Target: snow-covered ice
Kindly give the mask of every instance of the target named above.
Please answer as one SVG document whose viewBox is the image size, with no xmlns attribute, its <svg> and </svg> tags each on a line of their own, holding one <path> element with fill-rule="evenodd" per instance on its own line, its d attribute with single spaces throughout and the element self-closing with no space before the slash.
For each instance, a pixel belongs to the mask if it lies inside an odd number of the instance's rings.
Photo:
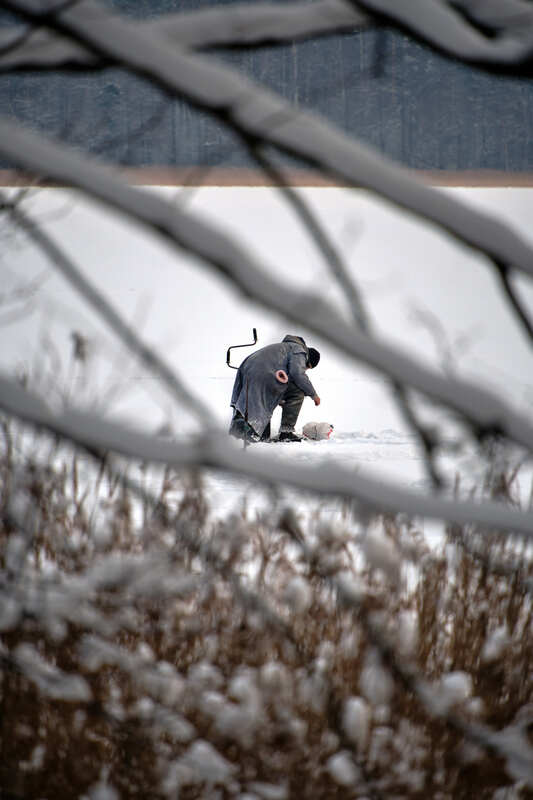
<svg viewBox="0 0 533 800">
<path fill-rule="evenodd" d="M 427 484 L 423 463 L 414 436 L 388 430 L 378 433 L 353 432 L 349 433 L 336 432 L 331 439 L 322 441 L 303 441 L 299 443 L 260 443 L 252 446 L 257 452 L 288 461 L 293 464 L 328 468 L 329 463 L 334 462 L 347 470 L 382 477 L 413 489 L 422 490 Z M 210 474 L 208 480 L 210 501 L 214 510 L 220 510 L 223 514 L 242 505 L 243 495 L 248 492 L 248 507 L 267 508 L 270 501 L 270 495 L 240 476 Z M 335 518 L 343 504 L 337 499 L 322 497 L 312 503 L 314 508 L 320 507 L 321 514 Z M 296 504 L 301 509 L 306 509 L 311 501 L 307 499 Z M 287 489 L 287 496 L 291 496 L 291 490 Z"/>
</svg>

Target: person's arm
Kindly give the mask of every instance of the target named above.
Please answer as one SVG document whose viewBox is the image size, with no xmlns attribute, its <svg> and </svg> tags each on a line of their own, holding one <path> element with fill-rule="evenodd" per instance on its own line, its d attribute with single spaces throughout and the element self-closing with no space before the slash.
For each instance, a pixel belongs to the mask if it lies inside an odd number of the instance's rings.
<svg viewBox="0 0 533 800">
<path fill-rule="evenodd" d="M 305 371 L 307 366 L 307 358 L 305 352 L 297 352 L 289 356 L 287 372 L 291 380 L 303 391 L 305 395 L 314 399 L 316 406 L 321 402 L 313 385 L 307 376 Z M 315 398 L 319 400 L 317 404 Z"/>
</svg>

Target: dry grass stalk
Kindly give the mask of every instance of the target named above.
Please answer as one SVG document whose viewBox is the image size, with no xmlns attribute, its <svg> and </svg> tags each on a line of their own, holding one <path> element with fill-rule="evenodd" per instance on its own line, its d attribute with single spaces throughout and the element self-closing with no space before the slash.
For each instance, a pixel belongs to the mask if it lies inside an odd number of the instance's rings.
<svg viewBox="0 0 533 800">
<path fill-rule="evenodd" d="M 533 696 L 532 598 L 524 587 L 531 570 L 526 549 L 513 548 L 513 570 L 502 573 L 490 566 L 510 559 L 509 545 L 496 535 L 485 539 L 480 532 L 451 529 L 443 556 L 431 554 L 411 522 L 399 517 L 367 521 L 346 511 L 339 523 L 326 523 L 319 512 L 304 525 L 272 495 L 271 512 L 255 518 L 245 510 L 219 521 L 212 515 L 201 475 L 178 476 L 167 469 L 156 478 L 147 469 L 137 471 L 149 491 L 141 501 L 118 478 L 111 462 L 94 467 L 83 457 L 40 436 L 32 441 L 32 456 L 22 456 L 29 437 L 5 422 L 2 447 L 1 609 L 2 650 L 0 786 L 13 797 L 100 797 L 171 797 L 414 797 L 472 797 L 501 797 L 506 786 L 526 798 L 503 759 L 474 746 L 436 718 L 392 675 L 368 636 L 369 622 L 380 630 L 397 656 L 438 689 L 438 698 L 463 719 L 501 730 L 523 715 Z M 358 613 L 338 602 L 335 580 L 348 578 L 358 590 Z M 500 479 L 498 491 L 513 484 Z M 38 452 L 53 453 L 43 462 Z"/>
</svg>

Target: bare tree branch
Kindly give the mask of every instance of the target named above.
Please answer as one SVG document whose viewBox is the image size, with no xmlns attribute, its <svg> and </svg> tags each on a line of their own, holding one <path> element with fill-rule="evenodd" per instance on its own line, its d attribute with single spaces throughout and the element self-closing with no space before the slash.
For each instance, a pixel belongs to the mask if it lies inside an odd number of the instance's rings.
<svg viewBox="0 0 533 800">
<path fill-rule="evenodd" d="M 513 286 L 511 281 L 509 268 L 502 264 L 496 264 L 498 277 L 499 276 L 503 291 L 509 302 L 509 303 L 527 336 L 533 343 L 533 324 L 527 311 L 516 290 Z"/>
<path fill-rule="evenodd" d="M 172 442 L 154 438 L 133 429 L 69 407 L 62 409 L 60 416 L 50 411 L 42 399 L 24 389 L 15 381 L 0 374 L 0 405 L 7 413 L 56 433 L 97 452 L 110 450 L 145 462 L 163 463 L 179 468 L 206 467 L 244 475 L 271 484 L 283 483 L 321 495 L 330 495 L 352 499 L 370 509 L 396 513 L 402 511 L 412 516 L 424 516 L 461 524 L 477 524 L 486 528 L 506 530 L 529 539 L 533 537 L 533 512 L 521 512 L 494 502 L 453 501 L 438 497 L 427 496 L 404 489 L 393 483 L 367 478 L 333 464 L 328 464 L 327 469 L 300 466 L 296 472 L 291 464 L 237 448 L 228 439 L 227 434 L 213 431 L 186 442 Z"/>
<path fill-rule="evenodd" d="M 507 226 L 412 181 L 408 175 L 313 117 L 300 113 L 222 65 L 186 50 L 184 44 L 165 44 L 164 20 L 152 25 L 128 23 L 89 2 L 73 0 L 54 8 L 36 0 L 6 0 L 3 4 L 35 22 L 57 28 L 61 36 L 74 37 L 73 60 L 85 49 L 97 64 L 118 63 L 143 76 L 168 92 L 218 116 L 252 148 L 271 145 L 350 182 L 362 185 L 432 221 L 492 259 L 514 311 L 531 340 L 532 325 L 508 277 L 513 268 L 533 276 L 533 249 Z M 286 185 L 285 193 L 316 241 L 346 294 L 359 330 L 339 318 L 337 309 L 314 294 L 299 293 L 272 279 L 267 268 L 233 238 L 152 193 L 128 187 L 107 168 L 0 119 L 0 152 L 31 170 L 71 185 L 128 215 L 214 268 L 242 293 L 316 332 L 343 352 L 381 371 L 391 380 L 408 419 L 422 438 L 430 466 L 435 441 L 417 422 L 405 393 L 414 387 L 463 416 L 478 435 L 502 433 L 533 451 L 533 422 L 497 396 L 452 376 L 438 374 L 372 337 L 367 314 L 342 259 L 310 211 Z M 268 486 L 287 485 L 321 496 L 342 497 L 361 506 L 363 521 L 369 509 L 446 520 L 452 524 L 474 526 L 477 535 L 506 532 L 523 539 L 528 549 L 533 536 L 533 512 L 496 503 L 424 495 L 330 464 L 312 468 L 266 457 L 262 445 L 242 451 L 222 431 L 207 427 L 201 435 L 181 441 L 156 438 L 66 404 L 56 411 L 16 381 L 0 373 L 0 409 L 79 445 L 102 460 L 110 452 L 136 461 L 162 463 L 179 469 L 203 467 L 245 476 Z M 301 651 L 301 662 L 309 669 L 305 632 L 301 641 L 270 600 L 249 587 L 228 562 L 197 534 L 208 518 L 196 506 L 181 532 L 166 525 L 143 528 L 144 539 L 130 542 L 129 558 L 111 551 L 97 564 L 72 572 L 68 579 L 45 576 L 8 535 L 6 555 L 26 584 L 14 586 L 8 573 L 2 595 L 14 601 L 3 626 L 24 637 L 25 615 L 41 589 L 52 610 L 37 608 L 32 631 L 46 630 L 63 613 L 64 621 L 109 637 L 119 634 L 121 603 L 147 596 L 159 602 L 178 596 L 182 587 L 213 589 L 215 576 L 222 576 L 230 601 L 254 612 L 287 643 Z M 533 787 L 532 749 L 523 729 L 514 723 L 497 731 L 454 709 L 453 701 L 402 655 L 403 649 L 387 636 L 379 616 L 365 607 L 351 572 L 339 573 L 322 551 L 282 524 L 300 548 L 304 560 L 297 565 L 313 578 L 315 602 L 323 590 L 354 613 L 349 625 L 360 620 L 367 640 L 392 676 L 429 716 L 504 760 L 509 775 Z M 456 37 L 458 49 L 472 42 L 475 59 L 491 41 L 507 56 L 532 43 L 530 16 L 521 0 L 510 0 L 508 17 L 487 0 L 487 16 L 479 3 L 407 0 L 399 9 L 389 0 L 360 0 L 378 18 L 415 31 L 422 40 L 430 33 L 442 50 Z M 4 208 L 126 343 L 165 383 L 179 400 L 199 406 L 167 364 L 148 348 L 60 249 L 15 203 L 4 198 Z M 93 684 L 55 660 L 55 644 L 47 633 L 42 652 L 27 642 L 0 648 L 0 662 L 34 681 L 44 697 L 85 703 L 92 698 Z M 78 651 L 81 669 L 92 656 L 121 670 L 149 693 L 170 675 L 142 655 L 91 636 Z M 227 42 L 286 40 L 281 26 L 290 21 L 287 7 L 263 6 L 239 32 L 239 12 L 229 15 L 229 28 L 217 34 Z M 338 713 L 347 681 L 336 691 L 334 674 L 325 674 L 328 696 L 319 725 L 323 733 L 339 732 L 334 746 L 353 751 L 354 738 L 346 735 Z M 312 15 L 337 8 L 343 15 L 350 7 L 335 0 L 321 0 L 300 14 L 301 5 L 291 4 L 295 14 L 293 29 L 324 33 L 328 26 Z M 160 703 L 156 697 L 144 718 L 147 725 L 169 715 L 188 741 L 200 732 L 174 711 Z M 24 516 L 26 499 L 37 510 L 39 500 L 22 479 L 13 507 Z M 196 46 L 206 46 L 206 21 L 219 17 L 197 14 Z M 5 53 L 24 55 L 32 36 L 8 42 Z M 13 469 L 12 444 L 6 435 L 7 469 Z M 336 606 L 329 601 L 323 613 L 334 630 L 337 620 L 327 619 Z M 508 562 L 516 589 L 519 565 Z M 47 58 L 56 58 L 58 52 L 51 36 Z M 531 623 L 531 607 L 524 606 L 524 628 Z M 162 766 L 171 759 L 171 749 L 160 751 Z M 351 794 L 357 780 L 339 781 Z M 79 512 L 77 485 L 73 490 L 75 514 Z M 365 777 L 356 790 L 372 791 Z M 93 532 L 88 525 L 82 532 L 88 543 Z M 199 416 L 208 422 L 209 412 L 202 405 Z M 117 719 L 130 713 L 118 706 Z M 353 566 L 353 558 L 346 547 L 346 560 Z M 9 521 L 8 497 L 3 517 Z M 167 731 L 162 723 L 154 738 Z M 278 178 L 267 162 L 260 164 Z M 198 559 L 208 568 L 199 572 Z M 526 30 L 520 37 L 519 19 Z"/>
<path fill-rule="evenodd" d="M 355 326 L 368 335 L 371 335 L 371 323 L 360 293 L 340 254 L 305 201 L 285 180 L 283 174 L 267 157 L 259 148 L 250 146 L 250 152 L 264 171 L 271 177 L 300 219 L 323 256 L 325 261 L 347 299 Z M 407 425 L 414 432 L 423 451 L 426 470 L 434 488 L 438 489 L 444 487 L 444 479 L 437 469 L 434 458 L 437 442 L 431 432 L 422 426 L 409 402 L 405 388 L 400 381 L 393 381 L 390 386 L 392 394 Z"/>
<path fill-rule="evenodd" d="M 260 167 L 270 178 L 299 218 L 320 252 L 331 273 L 341 288 L 347 300 L 351 315 L 357 328 L 364 332 L 369 334 L 370 322 L 361 295 L 346 266 L 339 252 L 308 205 L 299 194 L 284 177 L 282 170 L 275 166 L 261 148 L 250 145 L 249 151 Z"/>
<path fill-rule="evenodd" d="M 511 408 L 497 396 L 464 380 L 452 380 L 426 368 L 397 349 L 353 330 L 352 326 L 340 319 L 334 307 L 315 294 L 303 294 L 271 278 L 258 260 L 224 233 L 182 209 L 178 209 L 152 193 L 125 185 L 115 178 L 112 172 L 66 148 L 52 143 L 4 120 L 0 122 L 0 151 L 39 173 L 45 163 L 48 175 L 82 189 L 87 193 L 134 217 L 175 244 L 188 250 L 218 270 L 246 295 L 306 326 L 338 347 L 347 354 L 383 371 L 389 377 L 411 386 L 445 404 L 465 417 L 479 434 L 502 432 L 523 446 L 533 449 L 533 428 L 529 420 Z"/>
<path fill-rule="evenodd" d="M 486 30 L 491 30 L 497 33 L 505 28 L 514 29 L 518 35 L 520 28 L 528 27 L 531 23 L 533 15 L 531 5 L 527 0 L 487 0 L 447 0 L 450 6 L 459 10 L 471 21 Z"/>
<path fill-rule="evenodd" d="M 481 2 L 477 0 L 410 0 L 401 4 L 388 0 L 319 0 L 313 3 L 289 3 L 282 5 L 265 2 L 248 5 L 238 3 L 222 8 L 211 8 L 189 13 L 171 14 L 149 22 L 134 23 L 138 28 L 161 35 L 167 42 L 195 48 L 221 46 L 245 46 L 288 41 L 325 35 L 385 23 L 408 31 L 446 54 L 480 66 L 520 68 L 529 64 L 533 50 L 533 42 L 525 33 L 533 24 L 533 16 L 529 4 L 520 0 Z M 72 65 L 96 68 L 107 66 L 109 61 L 62 36 L 41 30 L 34 31 L 28 39 L 28 31 L 15 32 L 11 29 L 0 38 L 0 69 L 28 67 L 53 68 Z M 34 6 L 34 11 L 43 14 L 43 8 Z M 487 29 L 492 29 L 497 35 L 487 35 Z"/>
<path fill-rule="evenodd" d="M 238 3 L 215 8 L 205 8 L 197 11 L 168 14 L 154 20 L 134 23 L 138 28 L 162 37 L 169 45 L 176 44 L 193 48 L 258 46 L 262 44 L 281 43 L 364 28 L 371 24 L 370 17 L 343 0 L 318 0 L 312 3 L 294 2 L 280 3 L 258 2 L 251 4 Z M 109 66 L 110 60 L 57 33 L 40 28 L 18 30 L 12 28 L 0 33 L 0 71 L 25 68 L 56 69 L 64 66 L 97 69 Z"/>
<path fill-rule="evenodd" d="M 55 266 L 67 280 L 105 321 L 124 343 L 149 369 L 160 377 L 171 393 L 179 402 L 183 402 L 209 429 L 212 415 L 199 396 L 192 395 L 176 374 L 156 352 L 139 338 L 131 327 L 125 322 L 117 311 L 80 271 L 51 237 L 47 235 L 41 227 L 37 225 L 23 212 L 18 204 L 11 205 L 5 195 L 0 193 L 0 210 L 6 211 L 15 222 L 41 249 Z"/>
<path fill-rule="evenodd" d="M 530 4 L 514 0 L 497 3 L 499 7 L 495 15 L 496 3 L 481 3 L 470 0 L 407 0 L 399 4 L 392 0 L 350 0 L 354 6 L 378 17 L 387 23 L 395 25 L 409 32 L 447 55 L 459 58 L 463 61 L 490 67 L 514 66 L 513 74 L 519 74 L 524 66 L 526 73 L 530 73 L 533 54 L 533 15 Z M 480 29 L 469 23 L 455 8 L 462 8 L 479 25 Z M 487 35 L 483 28 L 492 27 L 496 35 Z"/>
<path fill-rule="evenodd" d="M 58 15 L 36 13 L 30 0 L 3 0 L 4 6 L 32 20 L 40 20 L 146 77 L 170 93 L 182 95 L 194 104 L 217 115 L 241 135 L 254 141 L 271 144 L 355 185 L 363 185 L 395 203 L 438 225 L 464 243 L 484 253 L 500 269 L 501 264 L 533 274 L 532 248 L 506 224 L 451 197 L 414 180 L 408 171 L 395 165 L 314 116 L 296 110 L 277 96 L 260 88 L 225 65 L 179 48 L 172 48 L 155 36 L 109 13 L 89 0 Z"/>
</svg>

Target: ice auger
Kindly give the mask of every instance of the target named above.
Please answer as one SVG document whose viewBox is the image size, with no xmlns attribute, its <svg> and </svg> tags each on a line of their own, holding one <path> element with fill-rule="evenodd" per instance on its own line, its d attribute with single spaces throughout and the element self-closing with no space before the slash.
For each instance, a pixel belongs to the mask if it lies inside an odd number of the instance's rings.
<svg viewBox="0 0 533 800">
<path fill-rule="evenodd" d="M 257 342 L 257 332 L 256 328 L 253 328 L 253 342 L 249 343 L 242 344 L 230 346 L 227 351 L 226 359 L 226 363 L 230 368 L 234 369 L 238 369 L 238 366 L 233 366 L 230 362 L 231 354 L 231 350 L 236 348 L 245 347 L 249 347 L 254 346 Z"/>
</svg>

